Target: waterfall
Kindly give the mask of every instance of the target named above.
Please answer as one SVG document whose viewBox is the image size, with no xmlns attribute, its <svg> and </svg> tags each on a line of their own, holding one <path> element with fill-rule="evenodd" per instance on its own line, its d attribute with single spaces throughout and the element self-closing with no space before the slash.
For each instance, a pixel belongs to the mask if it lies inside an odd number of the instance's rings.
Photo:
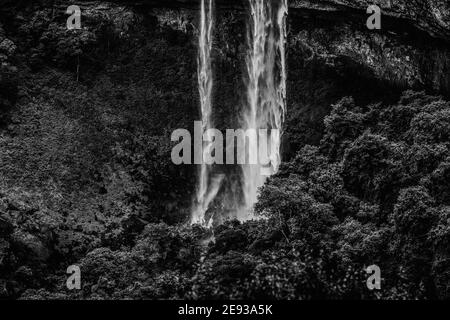
<svg viewBox="0 0 450 320">
<path fill-rule="evenodd" d="M 254 218 L 253 207 L 257 200 L 258 190 L 264 183 L 267 177 L 277 172 L 281 161 L 280 149 L 281 145 L 281 132 L 286 110 L 286 22 L 288 10 L 287 0 L 248 0 L 250 9 L 248 25 L 245 77 L 246 81 L 245 92 L 247 100 L 241 115 L 241 126 L 244 131 L 253 130 L 259 134 L 256 140 L 251 139 L 239 150 L 247 155 L 261 155 L 261 145 L 268 144 L 265 148 L 270 149 L 269 166 L 264 166 L 260 164 L 241 164 L 241 179 L 239 187 L 222 196 L 222 201 L 232 201 L 225 206 L 235 210 L 232 216 L 242 221 Z M 212 137 L 210 132 L 213 128 L 212 105 L 213 77 L 211 57 L 213 38 L 213 0 L 201 0 L 198 60 L 198 83 L 202 120 L 202 133 L 204 142 L 200 157 L 204 159 L 210 154 Z M 224 174 L 214 174 L 212 166 L 202 162 L 199 171 L 198 183 L 191 218 L 192 224 L 212 225 L 214 217 L 207 218 L 210 205 L 217 197 L 225 178 Z"/>
<path fill-rule="evenodd" d="M 205 141 L 211 141 L 212 137 L 208 136 L 209 129 L 213 129 L 212 116 L 212 103 L 213 77 L 211 55 L 213 40 L 213 26 L 214 22 L 213 11 L 213 0 L 201 0 L 200 19 L 198 48 L 198 87 L 199 91 L 202 120 L 202 133 Z M 202 161 L 199 171 L 197 188 L 195 202 L 193 206 L 191 218 L 191 223 L 205 225 L 211 222 L 205 220 L 205 216 L 209 206 L 217 194 L 220 188 L 221 181 L 223 177 L 219 175 L 211 176 L 212 167 Z M 206 155 L 210 152 L 210 143 L 203 143 L 201 159 L 204 159 Z"/>
<path fill-rule="evenodd" d="M 288 9 L 287 0 L 272 1 L 264 0 L 248 0 L 250 8 L 247 37 L 246 72 L 247 77 L 246 86 L 247 105 L 242 118 L 242 124 L 245 129 L 267 129 L 271 132 L 269 140 L 270 150 L 270 168 L 261 168 L 261 165 L 242 165 L 242 180 L 244 200 L 245 204 L 239 219 L 247 219 L 252 217 L 252 209 L 257 200 L 258 190 L 264 183 L 267 177 L 277 172 L 281 161 L 280 149 L 281 145 L 281 132 L 286 110 L 286 54 L 285 50 L 287 33 L 287 19 Z M 248 153 L 257 153 L 261 143 L 248 143 Z M 259 136 L 260 142 L 263 137 Z"/>
</svg>

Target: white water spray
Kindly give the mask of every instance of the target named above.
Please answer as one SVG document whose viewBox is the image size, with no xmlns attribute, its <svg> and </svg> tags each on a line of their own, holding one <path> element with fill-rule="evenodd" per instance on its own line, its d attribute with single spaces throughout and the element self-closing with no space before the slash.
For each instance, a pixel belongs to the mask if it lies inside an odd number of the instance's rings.
<svg viewBox="0 0 450 320">
<path fill-rule="evenodd" d="M 252 207 L 257 202 L 258 190 L 264 183 L 267 177 L 277 172 L 281 161 L 280 151 L 282 127 L 286 110 L 286 22 L 288 10 L 287 0 L 249 0 L 250 12 L 248 25 L 246 65 L 246 91 L 247 103 L 241 117 L 242 129 L 269 132 L 264 136 L 259 136 L 257 141 L 253 143 L 248 143 L 244 152 L 248 155 L 260 154 L 261 143 L 268 141 L 270 152 L 270 168 L 263 168 L 259 165 L 242 164 L 242 193 L 243 199 L 239 200 L 238 194 L 234 189 L 232 197 L 228 196 L 223 199 L 233 199 L 233 204 L 228 204 L 229 208 L 236 208 L 235 218 L 244 221 L 254 218 Z M 213 129 L 212 112 L 212 101 L 213 79 L 211 56 L 213 37 L 213 0 L 201 0 L 198 64 L 198 81 L 202 118 L 202 132 L 204 141 L 212 141 L 209 129 Z M 206 219 L 208 209 L 218 194 L 224 180 L 224 175 L 214 175 L 211 164 L 202 163 L 200 169 L 196 197 L 192 212 L 191 223 L 212 226 L 213 217 Z M 211 153 L 211 143 L 203 143 L 202 160 Z"/>
<path fill-rule="evenodd" d="M 248 0 L 250 7 L 250 16 L 248 24 L 246 67 L 247 77 L 247 107 L 243 115 L 243 126 L 247 129 L 278 129 L 273 131 L 281 132 L 286 110 L 286 53 L 287 21 L 288 7 L 287 0 L 272 1 L 262 0 Z M 264 183 L 267 177 L 261 174 L 261 167 L 257 165 L 242 165 L 243 173 L 242 180 L 244 199 L 244 207 L 238 218 L 244 221 L 253 217 L 252 209 L 257 200 L 258 190 Z M 266 175 L 272 175 L 278 171 L 281 160 L 280 150 L 281 144 L 281 134 L 271 134 L 269 141 L 271 159 L 271 167 Z M 248 153 L 258 153 L 258 144 L 250 144 Z"/>
<path fill-rule="evenodd" d="M 198 67 L 198 86 L 199 90 L 202 119 L 202 133 L 205 141 L 210 141 L 213 139 L 209 135 L 208 130 L 213 128 L 212 117 L 212 103 L 213 77 L 211 55 L 213 40 L 213 26 L 214 22 L 213 11 L 213 0 L 201 0 L 199 36 Z M 205 214 L 218 192 L 223 178 L 222 176 L 211 176 L 211 166 L 202 161 L 199 172 L 198 183 L 195 202 L 192 210 L 191 223 L 205 225 L 213 221 L 205 221 Z M 204 159 L 206 155 L 210 153 L 210 143 L 204 143 L 201 157 Z"/>
</svg>

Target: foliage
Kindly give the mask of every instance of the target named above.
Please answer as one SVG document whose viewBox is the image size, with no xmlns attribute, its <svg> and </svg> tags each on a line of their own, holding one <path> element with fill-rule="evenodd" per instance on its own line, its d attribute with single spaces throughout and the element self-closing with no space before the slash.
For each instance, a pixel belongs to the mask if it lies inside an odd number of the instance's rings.
<svg viewBox="0 0 450 320">
<path fill-rule="evenodd" d="M 443 284 L 448 278 L 448 272 L 444 271 L 449 255 L 433 245 L 433 241 L 446 238 L 446 206 L 449 200 L 447 171 L 450 141 L 448 136 L 447 115 L 450 104 L 441 98 L 428 96 L 423 93 L 406 92 L 395 106 L 372 105 L 364 108 L 356 107 L 352 99 L 346 98 L 335 105 L 331 113 L 325 120 L 325 133 L 319 148 L 305 146 L 292 161 L 284 166 L 262 189 L 260 199 L 256 207 L 258 212 L 276 221 L 281 230 L 298 232 L 285 232 L 287 242 L 302 241 L 302 247 L 311 246 L 312 252 L 321 250 L 321 259 L 334 261 L 333 271 L 338 274 L 338 278 L 344 278 L 346 274 L 340 273 L 347 266 L 360 270 L 369 265 L 376 264 L 383 270 L 384 288 L 376 297 L 389 299 L 396 298 L 448 298 L 448 286 Z M 361 283 L 353 294 L 361 298 L 367 297 L 367 291 Z M 336 292 L 326 293 L 322 295 L 330 298 L 339 296 Z M 304 237 L 313 230 L 319 234 L 315 237 Z M 301 219 L 304 211 L 308 220 Z M 318 216 L 321 220 L 311 220 Z"/>
</svg>

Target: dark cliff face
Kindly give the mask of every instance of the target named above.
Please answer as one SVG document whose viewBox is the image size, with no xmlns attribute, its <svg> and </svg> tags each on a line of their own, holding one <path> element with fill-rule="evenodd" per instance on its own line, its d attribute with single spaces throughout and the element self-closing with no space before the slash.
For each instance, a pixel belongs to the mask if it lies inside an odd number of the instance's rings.
<svg viewBox="0 0 450 320">
<path fill-rule="evenodd" d="M 450 80 L 449 76 L 450 72 L 449 12 L 448 3 L 443 1 L 427 1 L 413 2 L 392 1 L 390 7 L 387 1 L 380 3 L 382 10 L 382 29 L 376 32 L 366 29 L 365 22 L 368 16 L 365 11 L 370 1 L 329 1 L 329 7 L 310 6 L 299 0 L 295 5 L 299 11 L 294 11 L 293 15 L 300 14 L 298 19 L 292 18 L 302 25 L 296 36 L 304 43 L 308 44 L 313 52 L 323 53 L 326 58 L 336 61 L 350 61 L 360 65 L 370 71 L 374 77 L 401 87 L 416 88 L 423 88 L 449 94 Z M 314 21 L 310 27 L 311 17 Z M 312 10 L 306 14 L 304 10 Z"/>
<path fill-rule="evenodd" d="M 333 0 L 317 1 L 291 0 L 291 7 L 297 9 L 303 9 L 321 11 L 331 13 L 338 13 L 342 15 L 350 13 L 364 13 L 369 5 L 376 4 L 380 7 L 384 16 L 390 19 L 397 20 L 404 25 L 410 25 L 420 29 L 432 36 L 450 40 L 450 6 L 447 0 L 382 0 L 378 1 L 364 0 Z"/>
<path fill-rule="evenodd" d="M 444 0 L 410 1 L 403 0 L 377 1 L 382 10 L 382 29 L 374 31 L 366 28 L 366 8 L 372 1 L 353 0 L 299 1 L 291 0 L 290 7 L 288 44 L 289 84 L 289 114 L 287 132 L 286 153 L 293 154 L 298 147 L 295 141 L 318 142 L 322 128 L 322 119 L 329 111 L 329 105 L 344 95 L 351 95 L 361 102 L 388 100 L 406 89 L 426 90 L 433 93 L 450 95 L 450 14 L 448 2 Z M 80 1 L 84 30 L 76 37 L 68 36 L 65 25 L 67 1 L 14 2 L 6 0 L 0 11 L 0 89 L 0 102 L 1 118 L 5 118 L 16 100 L 17 72 L 20 64 L 39 69 L 49 63 L 61 67 L 68 67 L 74 73 L 79 65 L 77 76 L 83 81 L 106 67 L 102 62 L 105 52 L 113 48 L 138 48 L 149 32 L 163 27 L 173 37 L 183 34 L 192 46 L 196 46 L 196 26 L 198 22 L 198 0 L 144 0 Z M 242 84 L 242 64 L 245 48 L 245 30 L 246 0 L 216 0 L 217 13 L 215 55 L 218 78 L 216 94 L 219 121 L 225 126 L 230 107 L 238 110 L 242 99 L 236 92 Z M 191 63 L 195 65 L 195 56 L 189 56 Z"/>
<path fill-rule="evenodd" d="M 330 65 L 340 70 L 354 67 L 364 69 L 366 74 L 378 81 L 387 82 L 402 89 L 406 88 L 425 89 L 439 93 L 450 94 L 450 10 L 448 0 L 418 0 L 414 1 L 398 0 L 375 1 L 382 9 L 382 29 L 378 31 L 371 31 L 366 28 L 366 9 L 373 1 L 354 0 L 350 1 L 310 1 L 290 0 L 290 20 L 289 49 L 290 60 L 309 58 L 319 64 Z M 118 30 L 122 28 L 129 29 L 143 22 L 148 12 L 160 7 L 159 14 L 163 14 L 164 10 L 185 10 L 179 15 L 190 25 L 196 25 L 196 12 L 199 4 L 199 0 L 118 0 L 109 2 L 91 1 L 80 1 L 83 14 L 95 24 L 95 19 L 106 19 L 113 20 Z M 28 19 L 42 7 L 52 8 L 52 16 L 57 16 L 62 25 L 64 12 L 68 4 L 64 1 L 43 1 L 30 5 L 26 2 L 4 1 L 3 13 L 0 17 L 0 31 L 2 19 Z M 245 15 L 246 1 L 240 0 L 216 0 L 218 15 L 224 12 L 233 12 L 240 16 Z M 9 42 L 6 32 L 0 32 L 0 60 L 4 64 L 15 49 L 14 42 Z M 125 21 L 132 16 L 136 17 L 134 21 Z M 128 16 L 124 18 L 121 14 L 128 11 Z M 32 14 L 27 18 L 23 13 Z M 217 34 L 224 32 L 218 28 Z M 19 16 L 13 13 L 22 12 Z"/>
<path fill-rule="evenodd" d="M 448 39 L 450 39 L 450 5 L 448 1 L 444 0 L 337 0 L 323 0 L 319 1 L 311 0 L 288 0 L 291 10 L 300 11 L 309 11 L 310 13 L 336 15 L 352 15 L 356 14 L 363 15 L 369 5 L 376 4 L 381 8 L 384 15 L 392 19 L 402 19 L 404 23 L 412 25 L 424 31 L 433 36 Z M 128 3 L 134 5 L 162 6 L 167 7 L 183 7 L 194 8 L 198 6 L 200 0 L 151 0 L 133 1 L 119 0 L 118 3 Z M 233 8 L 237 10 L 245 9 L 246 4 L 246 0 L 216 0 L 217 6 L 221 8 Z"/>
<path fill-rule="evenodd" d="M 372 73 L 375 78 L 403 87 L 414 88 L 425 88 L 450 95 L 450 3 L 445 0 L 391 0 L 375 1 L 361 0 L 339 1 L 335 0 L 319 1 L 311 1 L 291 0 L 290 5 L 290 22 L 297 27 L 290 30 L 290 46 L 294 48 L 297 43 L 307 46 L 314 58 L 318 59 L 323 63 L 343 63 L 360 65 Z M 382 8 L 382 30 L 374 33 L 366 29 L 367 7 L 375 3 Z M 232 8 L 238 11 L 245 10 L 245 1 L 220 1 L 216 2 L 219 8 Z M 195 7 L 199 1 L 174 1 L 163 1 L 168 4 Z M 295 59 L 295 50 L 291 50 L 291 58 Z M 162 3 L 159 1 L 148 1 L 153 4 Z"/>
</svg>

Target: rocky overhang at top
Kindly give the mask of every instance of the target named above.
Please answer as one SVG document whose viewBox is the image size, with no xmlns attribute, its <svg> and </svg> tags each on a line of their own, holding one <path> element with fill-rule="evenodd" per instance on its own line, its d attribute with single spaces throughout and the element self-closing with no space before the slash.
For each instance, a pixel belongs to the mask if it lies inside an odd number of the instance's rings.
<svg viewBox="0 0 450 320">
<path fill-rule="evenodd" d="M 324 13 L 328 12 L 337 14 L 340 13 L 354 12 L 364 14 L 369 5 L 376 4 L 382 9 L 382 14 L 395 19 L 400 19 L 413 25 L 434 37 L 450 40 L 450 0 L 288 0 L 291 9 L 304 11 Z M 113 2 L 126 3 L 130 5 L 141 5 L 171 7 L 194 7 L 200 4 L 200 0 L 109 0 Z M 239 9 L 244 8 L 246 0 L 215 0 L 217 6 Z M 264 0 L 267 1 L 280 1 L 278 0 Z"/>
</svg>

